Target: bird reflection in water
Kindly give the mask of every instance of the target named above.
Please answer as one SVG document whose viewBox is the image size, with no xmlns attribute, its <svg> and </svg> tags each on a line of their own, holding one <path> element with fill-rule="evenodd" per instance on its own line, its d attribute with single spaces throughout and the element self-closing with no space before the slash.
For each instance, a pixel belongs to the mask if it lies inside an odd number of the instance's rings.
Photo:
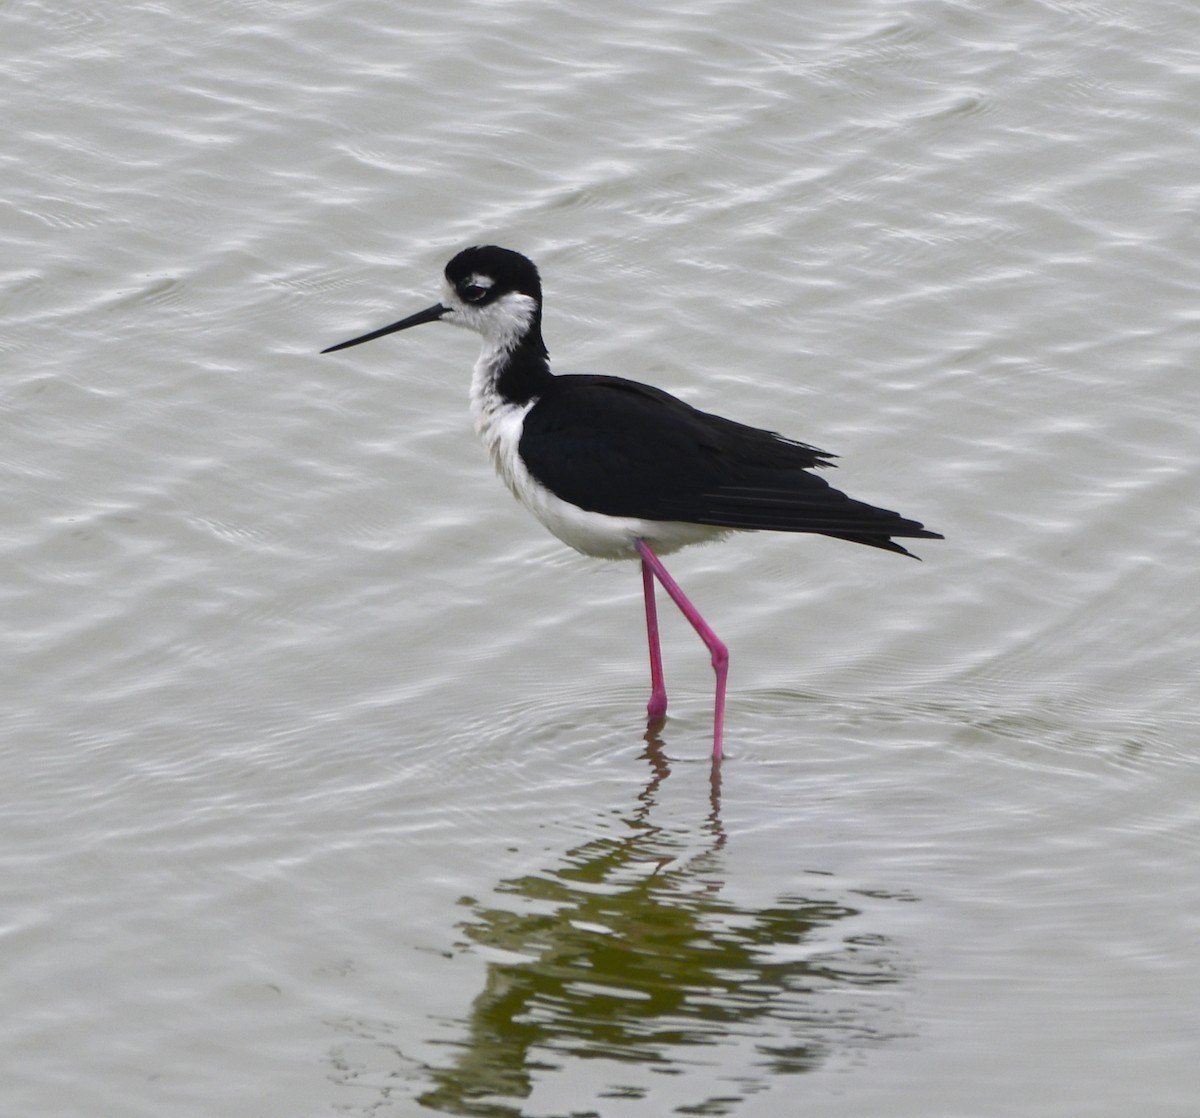
<svg viewBox="0 0 1200 1118">
<path fill-rule="evenodd" d="M 660 1112 L 733 1114 L 742 1098 L 764 1091 L 776 1077 L 810 1071 L 835 1049 L 875 1044 L 887 1037 L 881 987 L 893 986 L 904 973 L 896 949 L 881 937 L 864 932 L 861 907 L 896 897 L 852 895 L 864 905 L 785 894 L 764 907 L 750 908 L 723 896 L 722 864 L 726 835 L 720 819 L 720 765 L 712 766 L 710 812 L 697 834 L 657 825 L 650 819 L 670 769 L 660 738 L 646 734 L 650 777 L 620 835 L 595 838 L 568 852 L 559 867 L 498 883 L 496 893 L 507 901 L 489 905 L 472 901 L 470 917 L 460 926 L 472 949 L 494 957 L 447 1063 L 424 1070 L 431 1083 L 419 1096 L 420 1104 L 439 1113 L 512 1117 L 527 1113 L 521 1102 L 546 1088 L 558 1097 L 572 1091 L 571 1113 L 595 1113 L 577 1096 L 581 1060 L 589 1061 L 585 1081 L 607 1080 L 598 1097 L 661 1100 Z M 817 874 L 812 892 L 817 898 L 829 892 L 829 876 Z"/>
</svg>

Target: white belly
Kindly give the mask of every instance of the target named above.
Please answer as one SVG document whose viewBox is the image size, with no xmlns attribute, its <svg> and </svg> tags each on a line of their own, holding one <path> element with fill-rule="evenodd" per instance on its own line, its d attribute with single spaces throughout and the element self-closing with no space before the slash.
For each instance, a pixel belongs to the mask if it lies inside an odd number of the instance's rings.
<svg viewBox="0 0 1200 1118">
<path fill-rule="evenodd" d="M 569 546 L 586 555 L 606 559 L 639 558 L 634 543 L 639 537 L 649 543 L 657 554 L 664 555 L 689 545 L 710 541 L 728 534 L 730 530 L 675 521 L 661 521 L 609 516 L 585 510 L 556 497 L 530 477 L 528 490 L 513 491 L 547 529 Z"/>
</svg>

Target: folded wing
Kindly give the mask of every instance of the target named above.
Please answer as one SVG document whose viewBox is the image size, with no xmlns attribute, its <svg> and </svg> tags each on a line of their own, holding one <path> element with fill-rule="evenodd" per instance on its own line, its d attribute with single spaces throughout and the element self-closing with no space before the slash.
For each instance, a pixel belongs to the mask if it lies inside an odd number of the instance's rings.
<svg viewBox="0 0 1200 1118">
<path fill-rule="evenodd" d="M 736 529 L 817 533 L 910 555 L 890 538 L 943 538 L 918 522 L 848 497 L 810 470 L 831 465 L 831 454 L 773 433 L 700 411 L 661 390 L 612 376 L 557 377 L 526 416 L 519 452 L 533 476 L 562 498 L 586 510 L 608 515 L 687 522 Z M 570 391 L 559 395 L 565 381 Z"/>
</svg>

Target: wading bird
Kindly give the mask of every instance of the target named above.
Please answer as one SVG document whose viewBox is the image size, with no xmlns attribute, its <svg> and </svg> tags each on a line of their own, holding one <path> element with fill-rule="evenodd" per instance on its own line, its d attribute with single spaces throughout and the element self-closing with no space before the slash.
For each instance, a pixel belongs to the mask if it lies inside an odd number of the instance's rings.
<svg viewBox="0 0 1200 1118">
<path fill-rule="evenodd" d="M 458 253 L 445 267 L 441 301 L 411 316 L 322 351 L 333 352 L 428 322 L 442 321 L 472 329 L 483 337 L 470 388 L 470 407 L 478 433 L 496 469 L 516 498 L 559 539 L 587 556 L 641 561 L 651 674 L 650 720 L 661 721 L 667 708 L 653 581 L 658 580 L 709 649 L 716 676 L 713 759 L 721 758 L 729 651 L 664 567 L 659 556 L 739 530 L 765 530 L 821 534 L 910 556 L 893 538 L 944 538 L 916 521 L 847 497 L 810 470 L 831 465 L 831 454 L 772 432 L 701 411 L 657 388 L 611 375 L 553 375 L 541 331 L 542 291 L 538 269 L 525 255 L 495 246 L 475 246 Z"/>
</svg>

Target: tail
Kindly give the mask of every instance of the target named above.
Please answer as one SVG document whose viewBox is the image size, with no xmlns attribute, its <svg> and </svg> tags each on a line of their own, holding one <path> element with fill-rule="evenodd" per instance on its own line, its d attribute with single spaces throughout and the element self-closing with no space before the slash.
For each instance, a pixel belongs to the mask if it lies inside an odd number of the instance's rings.
<svg viewBox="0 0 1200 1118">
<path fill-rule="evenodd" d="M 896 542 L 888 536 L 882 535 L 849 534 L 826 532 L 821 534 L 855 543 L 877 548 L 903 555 L 920 561 L 920 557 Z M 942 534 L 927 530 L 922 526 L 920 530 L 905 534 L 903 538 L 944 539 Z"/>
</svg>

